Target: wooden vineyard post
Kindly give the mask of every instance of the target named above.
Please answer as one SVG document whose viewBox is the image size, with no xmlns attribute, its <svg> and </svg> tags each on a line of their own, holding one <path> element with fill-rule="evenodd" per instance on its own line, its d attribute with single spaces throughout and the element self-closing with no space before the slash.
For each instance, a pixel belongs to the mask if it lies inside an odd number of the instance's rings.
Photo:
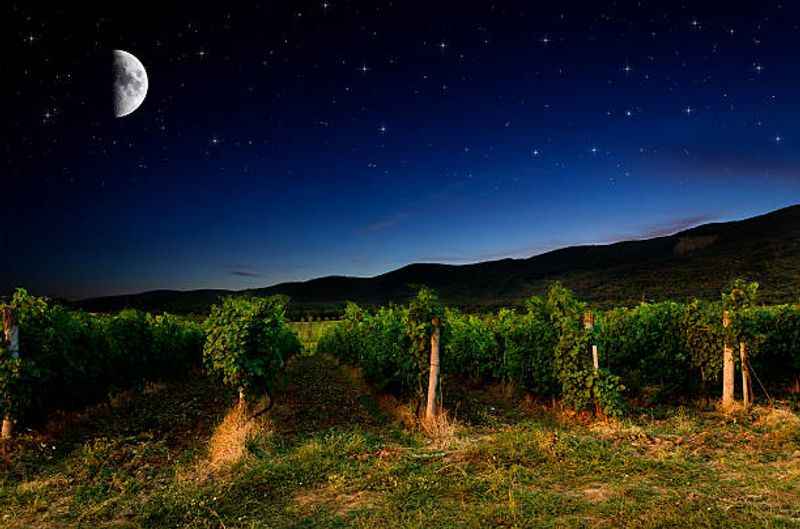
<svg viewBox="0 0 800 529">
<path fill-rule="evenodd" d="M 440 363 L 440 322 L 438 318 L 433 318 L 433 331 L 431 337 L 431 348 L 428 392 L 426 414 L 426 419 L 430 420 L 434 419 L 437 414 L 436 397 Z"/>
<path fill-rule="evenodd" d="M 724 410 L 730 410 L 734 403 L 734 382 L 735 370 L 734 363 L 733 348 L 730 344 L 726 335 L 724 339 L 723 356 L 723 383 L 722 406 Z M 723 326 L 726 330 L 730 325 L 730 317 L 728 311 L 723 311 Z"/>
<path fill-rule="evenodd" d="M 3 308 L 3 324 L 4 338 L 7 345 L 7 352 L 13 357 L 19 357 L 19 329 L 15 320 L 14 315 L 10 307 Z M 3 417 L 2 424 L 2 428 L 0 432 L 0 438 L 5 439 L 10 439 L 13 434 L 13 418 L 9 412 L 6 412 Z"/>
<path fill-rule="evenodd" d="M 583 316 L 583 322 L 584 330 L 591 335 L 594 327 L 594 314 L 590 311 L 586 311 Z M 599 367 L 599 361 L 598 352 L 596 344 L 591 343 L 590 347 L 592 355 L 593 369 L 594 373 L 597 374 Z M 599 416 L 603 416 L 601 407 L 595 397 L 594 407 L 595 405 L 595 414 Z"/>
<path fill-rule="evenodd" d="M 594 314 L 590 311 L 586 311 L 584 314 L 584 329 L 590 332 L 593 330 L 594 324 Z M 595 372 L 599 370 L 599 361 L 598 348 L 596 344 L 591 344 L 591 348 L 593 364 L 593 368 Z"/>
<path fill-rule="evenodd" d="M 245 409 L 246 407 L 246 393 L 244 387 L 239 387 L 238 392 L 239 397 L 238 398 L 238 405 L 241 409 Z"/>
<path fill-rule="evenodd" d="M 753 394 L 752 387 L 752 383 L 750 374 L 748 354 L 747 347 L 745 342 L 740 342 L 739 346 L 740 350 L 740 358 L 742 377 L 742 384 L 743 406 L 748 409 L 752 403 L 752 398 Z"/>
</svg>

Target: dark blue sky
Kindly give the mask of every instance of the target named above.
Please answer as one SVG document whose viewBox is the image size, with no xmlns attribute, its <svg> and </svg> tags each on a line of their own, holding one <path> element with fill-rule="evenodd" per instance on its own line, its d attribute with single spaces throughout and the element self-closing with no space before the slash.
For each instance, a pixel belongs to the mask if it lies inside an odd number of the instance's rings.
<svg viewBox="0 0 800 529">
<path fill-rule="evenodd" d="M 674 2 L 559 2 L 556 8 L 532 2 L 352 2 L 330 0 L 202 7 L 179 6 L 125 13 L 112 6 L 56 11 L 20 3 L 4 7 L 3 18 L 11 22 L 10 62 L 3 65 L 7 133 L 2 196 L 6 228 L 0 240 L 0 291 L 21 285 L 41 294 L 82 297 L 164 288 L 245 288 L 330 274 L 373 275 L 417 261 L 459 262 L 527 256 L 565 245 L 655 236 L 709 221 L 741 218 L 800 202 L 800 76 L 796 59 L 800 44 L 800 9 L 787 2 L 691 2 L 686 7 Z M 151 86 L 144 104 L 128 117 L 113 119 L 110 101 L 110 51 L 117 48 L 134 53 L 146 66 Z"/>
</svg>

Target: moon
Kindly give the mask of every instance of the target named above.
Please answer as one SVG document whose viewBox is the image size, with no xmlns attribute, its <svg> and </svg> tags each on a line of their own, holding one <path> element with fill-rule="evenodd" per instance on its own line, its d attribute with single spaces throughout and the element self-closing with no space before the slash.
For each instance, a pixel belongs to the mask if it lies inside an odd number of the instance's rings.
<svg viewBox="0 0 800 529">
<path fill-rule="evenodd" d="M 137 109 L 145 99 L 148 88 L 148 76 L 142 63 L 132 54 L 122 50 L 113 50 L 113 108 L 114 116 L 118 118 L 129 115 Z"/>
</svg>

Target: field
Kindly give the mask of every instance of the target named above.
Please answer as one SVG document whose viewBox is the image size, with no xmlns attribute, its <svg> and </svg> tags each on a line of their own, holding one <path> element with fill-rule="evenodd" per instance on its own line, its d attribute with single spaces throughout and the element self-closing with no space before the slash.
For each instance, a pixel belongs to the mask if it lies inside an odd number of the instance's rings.
<svg viewBox="0 0 800 529">
<path fill-rule="evenodd" d="M 339 322 L 335 320 L 320 320 L 318 321 L 293 321 L 289 323 L 290 328 L 296 333 L 306 351 L 312 351 L 316 350 L 317 344 L 322 335 L 336 325 Z"/>
<path fill-rule="evenodd" d="M 216 391 L 211 381 L 199 374 L 183 382 L 148 387 L 143 393 L 119 393 L 110 404 L 59 417 L 40 430 L 24 432 L 7 451 L 0 482 L 2 527 L 190 527 L 195 528 L 410 527 L 800 527 L 800 419 L 797 408 L 783 402 L 772 408 L 757 406 L 748 414 L 720 415 L 711 408 L 647 408 L 622 421 L 598 421 L 505 396 L 500 387 L 463 391 L 452 388 L 448 408 L 457 410 L 453 432 L 433 440 L 396 422 L 394 411 L 353 373 L 325 355 L 294 357 L 272 413 L 253 426 L 248 442 L 224 428 L 223 416 L 235 400 L 234 394 Z"/>
<path fill-rule="evenodd" d="M 202 321 L 127 310 L 117 314 L 86 314 L 19 291 L 3 310 L 19 321 L 19 355 L 12 340 L 0 345 L 0 413 L 17 420 L 15 435 L 0 441 L 0 527 L 127 527 L 174 528 L 435 527 L 800 527 L 800 355 L 800 305 L 757 305 L 757 284 L 738 281 L 714 303 L 661 303 L 593 312 L 568 290 L 555 283 L 544 298 L 530 298 L 524 311 L 503 309 L 495 314 L 469 314 L 444 306 L 433 291 L 422 288 L 408 305 L 366 309 L 350 303 L 341 321 L 288 322 L 286 298 L 227 298 Z M 732 402 L 722 411 L 719 398 L 726 364 L 736 376 L 759 375 L 755 406 Z M 439 403 L 424 417 L 425 389 L 434 357 L 441 368 Z M 721 346 L 736 343 L 751 351 L 736 366 Z M 592 345 L 601 351 L 594 364 Z"/>
</svg>

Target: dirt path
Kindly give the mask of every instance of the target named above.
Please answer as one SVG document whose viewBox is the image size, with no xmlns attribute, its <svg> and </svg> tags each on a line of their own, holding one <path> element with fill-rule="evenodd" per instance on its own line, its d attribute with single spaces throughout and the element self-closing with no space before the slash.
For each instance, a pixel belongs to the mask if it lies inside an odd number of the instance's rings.
<svg viewBox="0 0 800 529">
<path fill-rule="evenodd" d="M 359 387 L 337 363 L 329 357 L 321 355 L 310 357 L 298 357 L 292 360 L 287 369 L 285 388 L 276 394 L 276 404 L 270 414 L 277 434 L 290 436 L 308 434 L 332 428 L 348 429 L 356 427 L 367 428 L 379 426 L 387 420 L 366 387 Z"/>
</svg>

